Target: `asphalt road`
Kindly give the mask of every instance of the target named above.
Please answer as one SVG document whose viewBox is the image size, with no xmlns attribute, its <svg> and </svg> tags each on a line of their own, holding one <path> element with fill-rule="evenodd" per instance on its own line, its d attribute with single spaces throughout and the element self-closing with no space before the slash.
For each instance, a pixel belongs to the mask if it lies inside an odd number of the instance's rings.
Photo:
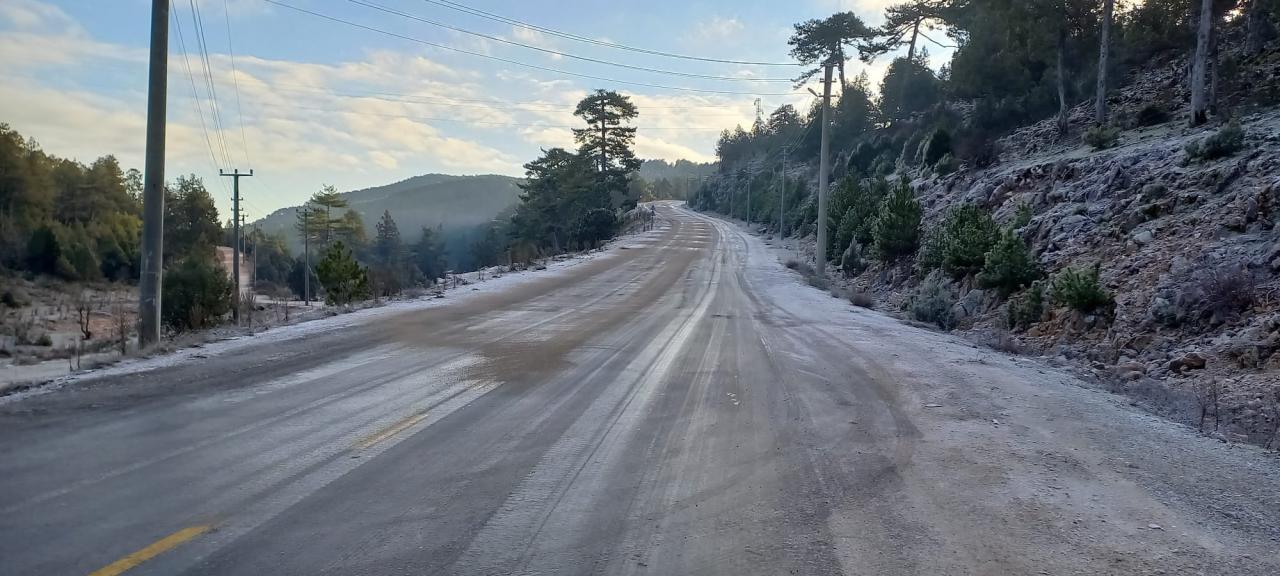
<svg viewBox="0 0 1280 576">
<path fill-rule="evenodd" d="M 802 284 L 763 242 L 728 224 L 664 205 L 656 231 L 624 239 L 605 256 L 505 290 L 474 294 L 450 305 L 377 316 L 368 322 L 139 373 L 81 381 L 49 393 L 0 404 L 0 574 L 910 574 L 1274 574 L 1280 572 L 1280 464 L 1258 449 L 1222 445 L 1138 412 L 1115 397 L 1082 388 L 1069 375 L 861 310 Z"/>
</svg>

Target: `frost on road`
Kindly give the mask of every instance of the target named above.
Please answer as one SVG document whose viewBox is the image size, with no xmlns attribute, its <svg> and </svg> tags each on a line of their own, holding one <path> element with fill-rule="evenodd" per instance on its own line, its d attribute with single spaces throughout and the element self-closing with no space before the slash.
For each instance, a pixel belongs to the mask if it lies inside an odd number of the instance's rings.
<svg viewBox="0 0 1280 576">
<path fill-rule="evenodd" d="M 1084 388 L 1068 374 L 851 306 L 807 285 L 779 263 L 780 253 L 733 226 L 673 206 L 662 206 L 655 231 L 625 239 L 603 256 L 428 306 L 404 305 L 239 343 L 229 352 L 101 374 L 0 405 L 0 573 L 84 574 L 146 552 L 131 574 L 545 573 L 668 574 L 1274 574 L 1280 572 L 1280 473 L 1274 457 L 1248 447 L 1222 445 L 1133 409 L 1115 397 Z"/>
</svg>

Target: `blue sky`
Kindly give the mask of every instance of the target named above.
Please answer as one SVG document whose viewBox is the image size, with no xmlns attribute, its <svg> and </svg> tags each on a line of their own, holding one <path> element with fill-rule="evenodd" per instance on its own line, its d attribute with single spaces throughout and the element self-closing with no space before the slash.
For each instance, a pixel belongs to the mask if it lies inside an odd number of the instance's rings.
<svg viewBox="0 0 1280 576">
<path fill-rule="evenodd" d="M 576 60 L 453 31 L 359 4 L 369 4 L 499 38 L 591 58 L 670 71 L 745 79 L 793 77 L 799 69 L 688 61 L 626 51 L 560 38 L 453 10 L 428 0 L 278 0 L 285 4 L 389 32 L 393 36 L 327 20 L 262 0 L 174 0 L 170 36 L 168 178 L 192 172 L 204 178 L 226 215 L 229 208 L 229 182 L 216 176 L 218 167 L 256 170 L 242 189 L 250 219 L 299 202 L 328 182 L 344 190 L 383 184 L 426 172 L 522 174 L 521 165 L 549 146 L 571 146 L 572 105 L 590 89 L 609 87 L 630 95 L 639 107 L 637 153 L 642 157 L 711 161 L 719 130 L 751 122 L 757 97 L 766 113 L 784 102 L 807 107 L 808 94 L 788 83 L 688 78 Z M 150 0 L 2 0 L 0 8 L 0 120 L 38 141 L 46 151 L 87 161 L 114 153 L 125 167 L 142 167 Z M 788 63 L 786 40 L 795 22 L 852 9 L 874 24 L 887 0 L 703 1 L 477 0 L 459 2 L 494 14 L 598 40 L 712 58 Z M 198 7 L 209 57 L 207 80 L 191 6 Z M 618 81 L 667 86 L 656 88 L 586 78 L 499 61 L 494 58 Z M 875 82 L 888 62 L 886 58 L 866 68 Z M 457 52 L 423 43 L 437 44 L 493 58 Z"/>
</svg>

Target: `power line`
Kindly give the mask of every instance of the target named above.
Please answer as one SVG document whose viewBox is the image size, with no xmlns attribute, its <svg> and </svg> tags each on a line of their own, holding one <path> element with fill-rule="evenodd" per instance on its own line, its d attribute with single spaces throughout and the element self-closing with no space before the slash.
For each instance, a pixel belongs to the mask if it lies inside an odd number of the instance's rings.
<svg viewBox="0 0 1280 576">
<path fill-rule="evenodd" d="M 236 108 L 242 142 L 242 149 L 245 158 L 246 164 L 253 165 L 249 158 L 250 154 L 248 149 L 241 104 L 240 91 L 238 85 L 238 72 L 235 61 L 235 55 L 232 40 L 231 25 L 229 15 L 229 6 L 227 0 L 224 0 L 224 15 L 226 26 L 228 51 L 232 69 L 236 100 Z"/>
<path fill-rule="evenodd" d="M 457 103 L 474 103 L 495 106 L 522 107 L 531 110 L 545 110 L 558 111 L 574 107 L 575 103 L 557 103 L 542 101 L 532 101 L 489 99 L 477 99 L 437 96 L 423 96 L 409 93 L 382 91 L 337 91 L 315 86 L 283 83 L 275 83 L 263 81 L 263 83 L 277 90 L 300 92 L 309 92 L 354 98 L 382 96 L 391 101 L 402 101 L 429 104 L 434 103 L 457 106 L 465 105 Z M 742 108 L 749 105 L 745 104 L 724 103 L 718 104 L 671 106 L 642 106 L 642 110 L 693 110 Z M 404 100 L 399 100 L 391 97 L 398 97 Z"/>
<path fill-rule="evenodd" d="M 176 5 L 171 13 L 178 35 L 179 45 L 182 51 L 184 67 L 192 90 L 194 104 L 197 110 L 205 142 L 212 161 L 211 166 L 216 173 L 217 156 L 213 149 L 212 140 L 209 135 L 207 124 L 204 114 L 203 106 L 194 80 L 194 75 L 191 68 L 180 21 L 177 12 Z M 222 186 L 226 189 L 226 184 L 220 180 Z"/>
<path fill-rule="evenodd" d="M 274 85 L 276 90 L 284 92 L 307 93 L 337 98 L 358 99 L 369 99 L 404 104 L 427 105 L 433 105 L 491 110 L 497 105 L 507 106 L 515 110 L 525 112 L 552 111 L 566 111 L 572 108 L 572 104 L 558 105 L 548 105 L 544 107 L 522 107 L 517 103 L 502 104 L 504 103 L 480 104 L 454 103 L 447 100 L 435 99 L 429 97 L 419 98 L 406 94 L 388 93 L 380 92 L 362 93 L 342 92 L 320 89 L 284 88 Z M 703 118 L 713 117 L 736 118 L 741 118 L 742 114 L 698 114 Z M 703 107 L 671 107 L 662 109 L 677 109 L 700 110 L 710 108 L 727 108 L 720 106 L 707 106 Z M 643 107 L 647 110 L 652 107 Z"/>
<path fill-rule="evenodd" d="M 424 0 L 425 2 L 480 17 L 563 38 L 606 47 L 671 58 L 708 62 L 762 66 L 801 66 L 795 62 L 768 62 L 735 60 L 693 56 L 625 45 L 587 37 L 532 24 L 456 3 L 448 0 Z"/>
<path fill-rule="evenodd" d="M 210 95 L 210 108 L 216 135 L 222 152 L 223 163 L 230 164 L 230 157 L 225 143 L 224 130 L 220 116 L 220 109 L 218 105 L 215 84 L 212 76 L 211 63 L 208 53 L 206 40 L 198 5 L 195 0 L 189 0 L 194 28 L 196 34 L 197 46 L 200 52 L 203 63 L 205 81 Z"/>
<path fill-rule="evenodd" d="M 768 93 L 716 90 L 671 86 L 619 80 L 611 78 L 578 73 L 513 60 L 458 48 L 392 32 L 291 5 L 278 0 L 262 0 L 268 3 L 330 21 L 405 40 L 437 48 L 552 73 L 619 84 L 671 90 L 703 93 L 766 96 L 791 96 L 797 92 Z"/>
<path fill-rule="evenodd" d="M 510 40 L 500 37 L 474 31 L 421 17 L 361 0 L 348 0 L 348 2 L 427 24 L 494 41 L 554 55 L 590 62 L 634 70 L 683 77 L 727 81 L 783 83 L 790 83 L 795 80 L 789 78 L 756 78 L 723 76 L 681 72 L 627 64 L 578 55 Z"/>
<path fill-rule="evenodd" d="M 524 127 L 541 128 L 578 129 L 583 126 L 530 123 L 516 123 L 485 121 L 456 118 L 445 118 L 398 114 L 371 112 L 363 112 L 320 107 L 302 106 L 294 104 L 286 105 L 266 104 L 265 107 L 282 109 L 305 110 L 338 114 L 351 114 L 365 116 L 407 119 L 428 122 L 446 122 L 499 127 L 520 128 Z M 701 132 L 721 132 L 723 128 L 691 128 L 676 126 L 636 126 L 637 129 L 646 131 L 655 130 Z"/>
</svg>

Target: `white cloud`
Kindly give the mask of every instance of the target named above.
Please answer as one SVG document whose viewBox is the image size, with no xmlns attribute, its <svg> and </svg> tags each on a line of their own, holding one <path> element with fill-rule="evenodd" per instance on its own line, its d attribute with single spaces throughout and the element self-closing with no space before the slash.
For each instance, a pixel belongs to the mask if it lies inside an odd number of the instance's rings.
<svg viewBox="0 0 1280 576">
<path fill-rule="evenodd" d="M 728 18 L 717 15 L 706 21 L 700 22 L 694 28 L 693 35 L 695 39 L 703 42 L 720 41 L 734 37 L 744 30 L 745 26 L 741 21 L 733 17 Z"/>
<path fill-rule="evenodd" d="M 520 26 L 512 26 L 512 36 L 515 41 L 545 49 L 552 50 L 557 50 L 556 44 L 546 35 L 536 30 Z M 562 60 L 563 56 L 559 54 L 546 54 L 551 60 Z"/>
</svg>

